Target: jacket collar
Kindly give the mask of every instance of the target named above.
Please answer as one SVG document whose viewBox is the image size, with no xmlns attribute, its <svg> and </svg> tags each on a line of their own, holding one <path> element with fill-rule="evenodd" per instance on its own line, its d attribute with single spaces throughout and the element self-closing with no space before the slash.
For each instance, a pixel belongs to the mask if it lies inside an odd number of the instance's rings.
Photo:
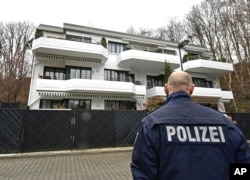
<svg viewBox="0 0 250 180">
<path fill-rule="evenodd" d="M 169 96 L 168 97 L 166 103 L 169 103 L 171 101 L 181 99 L 181 100 L 186 99 L 187 100 L 191 100 L 191 99 L 190 95 L 183 91 L 179 91 L 174 93 L 173 93 Z"/>
</svg>

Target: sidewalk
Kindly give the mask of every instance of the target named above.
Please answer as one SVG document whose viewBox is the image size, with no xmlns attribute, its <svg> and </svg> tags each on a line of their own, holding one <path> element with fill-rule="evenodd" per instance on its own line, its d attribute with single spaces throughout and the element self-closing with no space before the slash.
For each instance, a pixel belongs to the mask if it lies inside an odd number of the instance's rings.
<svg viewBox="0 0 250 180">
<path fill-rule="evenodd" d="M 46 180 L 132 180 L 130 169 L 130 165 L 132 152 L 133 147 L 127 147 L 123 148 L 115 148 L 93 149 L 86 150 L 68 151 L 40 152 L 31 153 L 15 154 L 8 154 L 0 155 L 0 179 L 3 180 Z"/>
</svg>

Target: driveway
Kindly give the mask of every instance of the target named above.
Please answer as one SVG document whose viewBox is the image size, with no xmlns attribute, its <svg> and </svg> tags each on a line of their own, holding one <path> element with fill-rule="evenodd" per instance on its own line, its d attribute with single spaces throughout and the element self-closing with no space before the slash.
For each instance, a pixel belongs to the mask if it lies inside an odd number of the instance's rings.
<svg viewBox="0 0 250 180">
<path fill-rule="evenodd" d="M 3 180 L 132 180 L 130 169 L 130 165 L 132 152 L 132 148 L 113 148 L 109 149 L 80 151 L 69 151 L 55 152 L 35 153 L 19 154 L 11 155 L 0 155 L 0 179 Z"/>
</svg>

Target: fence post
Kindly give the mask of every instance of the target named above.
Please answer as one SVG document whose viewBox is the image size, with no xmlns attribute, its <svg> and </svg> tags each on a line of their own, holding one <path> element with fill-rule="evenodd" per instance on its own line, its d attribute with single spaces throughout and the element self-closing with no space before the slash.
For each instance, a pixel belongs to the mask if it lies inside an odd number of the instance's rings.
<svg viewBox="0 0 250 180">
<path fill-rule="evenodd" d="M 111 119 L 112 126 L 111 129 L 112 127 L 112 131 L 113 143 L 113 148 L 116 147 L 117 143 L 116 145 L 116 123 L 115 112 L 113 108 L 112 111 L 112 119 L 111 117 L 112 121 Z"/>
<path fill-rule="evenodd" d="M 25 140 L 26 136 L 27 124 L 27 120 L 29 116 L 29 106 L 26 106 L 26 108 L 24 112 L 22 121 L 21 130 L 20 145 L 20 149 L 21 153 L 23 153 L 25 148 Z"/>
<path fill-rule="evenodd" d="M 75 140 L 75 125 L 76 121 L 75 123 L 76 119 L 76 112 L 73 108 L 72 110 L 71 123 L 71 149 L 75 149 L 76 145 Z"/>
</svg>

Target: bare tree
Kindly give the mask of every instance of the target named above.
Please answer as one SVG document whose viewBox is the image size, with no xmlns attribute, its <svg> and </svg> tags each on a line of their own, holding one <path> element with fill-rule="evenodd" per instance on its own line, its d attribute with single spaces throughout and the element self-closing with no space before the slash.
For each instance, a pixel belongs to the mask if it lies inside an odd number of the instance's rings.
<svg viewBox="0 0 250 180">
<path fill-rule="evenodd" d="M 225 81 L 228 83 L 228 87 L 233 91 L 235 87 L 233 78 L 237 81 L 237 84 L 240 89 L 240 91 L 243 95 L 243 99 L 238 99 L 236 103 L 235 98 L 233 102 L 235 111 L 240 111 L 240 105 L 244 99 L 250 97 L 250 94 L 247 88 L 246 83 L 248 80 L 250 75 L 249 66 L 249 21 L 249 8 L 249 0 L 240 0 L 236 1 L 228 0 L 205 0 L 198 6 L 193 7 L 189 14 L 187 16 L 187 29 L 190 34 L 192 34 L 193 40 L 200 42 L 200 44 L 208 48 L 213 54 L 214 60 L 223 61 L 233 62 L 235 67 L 235 71 L 231 74 L 224 76 Z"/>
<path fill-rule="evenodd" d="M 127 28 L 126 33 L 134 35 L 138 34 L 137 33 L 137 32 L 134 27 L 134 26 L 131 25 L 131 26 Z"/>
<path fill-rule="evenodd" d="M 245 111 L 248 105 L 246 100 L 250 98 L 249 86 L 250 70 L 249 71 L 250 66 L 249 55 L 250 51 L 249 38 L 249 8 L 250 4 L 249 0 L 243 0 L 235 1 L 225 0 L 220 12 L 221 22 L 223 29 L 223 39 L 225 43 L 225 50 L 229 59 L 234 62 L 235 68 L 234 74 L 223 77 L 227 80 L 229 80 L 228 86 L 235 91 L 234 95 L 237 100 L 234 107 L 236 111 Z M 238 92 L 242 92 L 239 96 Z M 239 90 L 234 90 L 237 88 Z M 234 81 L 231 79 L 234 78 Z M 233 82 L 236 81 L 236 83 Z"/>
<path fill-rule="evenodd" d="M 0 96 L 1 101 L 10 102 L 17 102 L 18 96 L 22 88 L 26 83 L 26 79 L 29 74 L 31 70 L 31 67 L 27 59 L 27 49 L 26 42 L 31 39 L 34 31 L 34 27 L 31 23 L 25 22 L 18 22 L 16 23 L 0 23 L 0 32 L 1 52 L 2 56 L 0 60 L 0 76 L 1 98 Z"/>
<path fill-rule="evenodd" d="M 167 23 L 165 33 L 165 39 L 170 41 L 179 42 L 183 40 L 187 35 L 185 33 L 185 27 L 184 22 L 183 24 L 180 20 L 179 22 L 176 17 L 172 17 L 174 18 L 170 18 Z"/>
</svg>

